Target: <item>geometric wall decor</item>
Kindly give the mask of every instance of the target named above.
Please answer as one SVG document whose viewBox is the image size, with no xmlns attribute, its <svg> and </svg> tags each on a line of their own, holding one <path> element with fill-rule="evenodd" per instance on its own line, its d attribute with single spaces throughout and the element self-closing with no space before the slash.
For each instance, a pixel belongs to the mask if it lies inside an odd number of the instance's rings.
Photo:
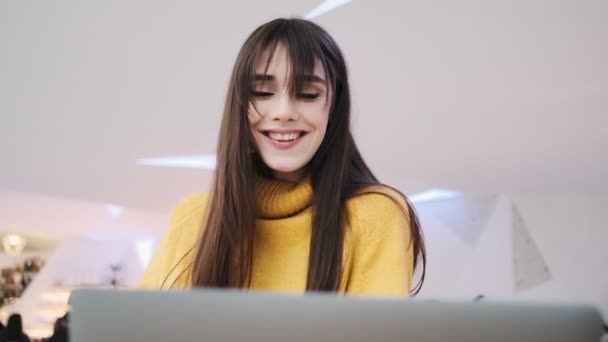
<svg viewBox="0 0 608 342">
<path fill-rule="evenodd" d="M 416 209 L 426 215 L 430 215 L 442 222 L 455 234 L 471 247 L 475 246 L 496 206 L 498 198 L 495 196 L 483 198 L 475 198 L 459 197 L 450 199 L 425 202 L 415 205 Z"/>
<path fill-rule="evenodd" d="M 537 245 L 533 239 L 523 218 L 515 203 L 512 203 L 512 238 L 513 272 L 514 291 L 517 293 L 538 286 L 552 279 L 552 275 L 548 265 L 545 259 Z"/>
</svg>

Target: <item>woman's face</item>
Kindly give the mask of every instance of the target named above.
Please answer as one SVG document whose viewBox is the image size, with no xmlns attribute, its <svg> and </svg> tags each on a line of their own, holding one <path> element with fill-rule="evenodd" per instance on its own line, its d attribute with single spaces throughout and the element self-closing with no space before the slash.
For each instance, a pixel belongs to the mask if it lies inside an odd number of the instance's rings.
<svg viewBox="0 0 608 342">
<path fill-rule="evenodd" d="M 248 116 L 251 130 L 257 147 L 262 159 L 268 167 L 272 169 L 277 179 L 295 182 L 301 178 L 305 167 L 313 157 L 323 141 L 327 129 L 331 99 L 329 89 L 325 86 L 326 74 L 320 61 L 316 61 L 313 75 L 296 75 L 306 81 L 306 85 L 301 92 L 291 95 L 289 82 L 291 70 L 288 58 L 288 53 L 284 45 L 279 43 L 265 75 L 266 63 L 268 59 L 269 51 L 265 52 L 258 61 L 255 68 L 256 74 L 253 86 L 254 96 L 250 105 Z"/>
</svg>

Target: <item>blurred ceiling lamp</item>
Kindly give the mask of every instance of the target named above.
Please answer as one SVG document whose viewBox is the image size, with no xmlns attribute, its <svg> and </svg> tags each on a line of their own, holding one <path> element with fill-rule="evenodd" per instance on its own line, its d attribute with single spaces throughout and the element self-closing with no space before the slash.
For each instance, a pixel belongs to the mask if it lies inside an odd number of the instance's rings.
<svg viewBox="0 0 608 342">
<path fill-rule="evenodd" d="M 214 170 L 217 163 L 216 156 L 211 154 L 207 155 L 180 156 L 157 158 L 144 158 L 136 160 L 136 164 L 146 166 L 148 166 L 178 168 L 203 169 Z"/>
<path fill-rule="evenodd" d="M 351 0 L 328 0 L 324 1 L 307 14 L 305 16 L 306 19 L 313 19 L 318 17 L 337 8 L 345 5 L 351 2 Z"/>
<path fill-rule="evenodd" d="M 5 253 L 14 256 L 18 256 L 22 252 L 26 245 L 26 240 L 22 236 L 15 234 L 7 234 L 2 238 L 2 242 Z"/>
<path fill-rule="evenodd" d="M 455 191 L 443 189 L 430 189 L 423 192 L 407 195 L 410 201 L 416 204 L 427 202 L 443 200 L 451 199 L 459 197 L 461 194 Z"/>
</svg>

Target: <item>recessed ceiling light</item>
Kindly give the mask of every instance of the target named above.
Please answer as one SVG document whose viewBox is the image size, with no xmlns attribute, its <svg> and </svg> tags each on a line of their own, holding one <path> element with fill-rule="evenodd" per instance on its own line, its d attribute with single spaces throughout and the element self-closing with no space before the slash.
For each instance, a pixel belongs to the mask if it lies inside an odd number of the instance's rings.
<svg viewBox="0 0 608 342">
<path fill-rule="evenodd" d="M 194 156 L 180 156 L 157 158 L 145 158 L 136 160 L 136 164 L 146 166 L 164 167 L 173 168 L 179 168 L 202 169 L 212 170 L 216 168 L 216 155 L 196 155 Z"/>
<path fill-rule="evenodd" d="M 18 256 L 26 246 L 27 242 L 23 236 L 16 234 L 7 234 L 2 239 L 2 243 L 5 253 L 14 256 Z"/>
<path fill-rule="evenodd" d="M 125 208 L 122 206 L 115 204 L 107 203 L 109 204 L 105 204 L 104 206 L 109 215 L 114 218 L 119 218 L 122 214 L 123 213 Z"/>
<path fill-rule="evenodd" d="M 351 2 L 351 0 L 326 0 L 311 11 L 304 17 L 307 19 L 312 19 L 320 16 L 326 13 L 339 7 Z"/>
<path fill-rule="evenodd" d="M 408 196 L 409 200 L 414 203 L 420 203 L 432 201 L 442 200 L 455 198 L 461 195 L 459 192 L 449 190 L 441 189 L 431 189 L 418 193 L 413 194 Z"/>
<path fill-rule="evenodd" d="M 21 236 L 14 234 L 9 234 L 11 235 L 7 235 L 6 238 L 7 243 L 11 246 L 16 246 L 22 243 L 23 239 Z"/>
</svg>

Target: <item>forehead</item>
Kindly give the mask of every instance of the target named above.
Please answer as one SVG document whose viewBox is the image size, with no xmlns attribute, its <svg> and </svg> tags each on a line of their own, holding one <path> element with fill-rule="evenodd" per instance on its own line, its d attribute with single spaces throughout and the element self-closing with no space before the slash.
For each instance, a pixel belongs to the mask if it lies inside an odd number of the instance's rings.
<svg viewBox="0 0 608 342">
<path fill-rule="evenodd" d="M 293 67 L 289 52 L 284 43 L 277 43 L 274 53 L 270 47 L 264 50 L 255 63 L 255 74 L 265 74 L 277 76 L 277 79 L 286 79 L 290 77 Z M 326 80 L 323 64 L 319 58 L 315 58 L 315 62 L 313 72 L 312 74 Z"/>
</svg>

